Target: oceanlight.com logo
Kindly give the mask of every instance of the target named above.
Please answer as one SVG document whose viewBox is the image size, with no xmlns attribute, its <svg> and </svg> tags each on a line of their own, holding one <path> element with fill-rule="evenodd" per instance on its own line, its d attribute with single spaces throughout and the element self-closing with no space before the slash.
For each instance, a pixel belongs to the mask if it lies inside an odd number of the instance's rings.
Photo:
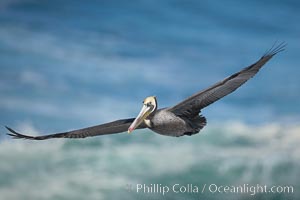
<svg viewBox="0 0 300 200">
<path fill-rule="evenodd" d="M 127 184 L 126 189 L 131 192 L 141 193 L 148 194 L 154 194 L 165 195 L 169 193 L 181 194 L 185 193 L 194 194 L 202 194 L 206 193 L 217 194 L 247 194 L 251 195 L 262 194 L 278 194 L 282 193 L 289 194 L 294 194 L 294 186 L 270 186 L 257 184 L 255 185 L 246 184 L 238 185 L 228 185 L 206 184 L 201 185 L 189 184 L 184 185 L 176 183 L 172 185 L 154 184 Z"/>
<path fill-rule="evenodd" d="M 269 187 L 266 185 L 262 185 L 258 184 L 254 185 L 245 184 L 237 186 L 228 186 L 222 185 L 210 184 L 208 187 L 208 191 L 211 193 L 228 193 L 247 194 L 254 195 L 260 193 L 291 193 L 291 195 L 294 191 L 294 190 L 293 186 L 273 186 Z"/>
</svg>

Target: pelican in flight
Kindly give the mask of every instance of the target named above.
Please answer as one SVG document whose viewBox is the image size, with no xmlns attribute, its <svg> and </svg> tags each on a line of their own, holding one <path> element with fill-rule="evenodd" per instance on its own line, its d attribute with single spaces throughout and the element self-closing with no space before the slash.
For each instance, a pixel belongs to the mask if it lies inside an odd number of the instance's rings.
<svg viewBox="0 0 300 200">
<path fill-rule="evenodd" d="M 200 114 L 201 110 L 204 108 L 234 91 L 251 78 L 261 69 L 263 65 L 279 52 L 283 51 L 286 45 L 284 42 L 276 46 L 275 43 L 258 61 L 251 65 L 215 84 L 210 87 L 199 92 L 191 96 L 174 106 L 160 109 L 158 109 L 158 104 L 155 96 L 151 96 L 144 99 L 141 111 L 136 118 L 123 119 L 91 127 L 71 131 L 39 136 L 32 136 L 19 133 L 8 127 L 5 127 L 11 132 L 7 134 L 17 139 L 21 138 L 33 140 L 42 140 L 56 138 L 83 138 L 101 135 L 120 133 L 128 131 L 129 134 L 136 129 L 141 129 L 148 128 L 157 133 L 162 135 L 178 137 L 186 135 L 190 136 L 198 133 L 206 124 L 206 118 Z"/>
</svg>

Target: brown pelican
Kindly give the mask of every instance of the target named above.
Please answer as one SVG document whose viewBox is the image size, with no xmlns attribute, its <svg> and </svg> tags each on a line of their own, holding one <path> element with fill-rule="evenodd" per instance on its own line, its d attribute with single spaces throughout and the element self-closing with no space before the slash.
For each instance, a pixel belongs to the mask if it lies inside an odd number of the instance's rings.
<svg viewBox="0 0 300 200">
<path fill-rule="evenodd" d="M 155 96 L 151 96 L 144 99 L 141 111 L 136 118 L 124 119 L 119 120 L 104 124 L 72 131 L 39 136 L 32 136 L 21 134 L 8 127 L 5 127 L 12 133 L 7 133 L 14 138 L 20 138 L 34 140 L 42 140 L 54 138 L 82 138 L 109 134 L 113 134 L 127 131 L 129 133 L 136 129 L 148 128 L 157 133 L 162 135 L 179 137 L 185 135 L 192 135 L 198 133 L 206 124 L 206 118 L 200 114 L 201 110 L 211 104 L 234 91 L 257 73 L 264 64 L 270 60 L 273 56 L 282 51 L 283 51 L 286 44 L 282 43 L 277 46 L 273 45 L 258 61 L 251 65 L 232 75 L 204 90 L 200 91 L 174 106 L 160 109 L 158 109 L 157 100 Z"/>
</svg>

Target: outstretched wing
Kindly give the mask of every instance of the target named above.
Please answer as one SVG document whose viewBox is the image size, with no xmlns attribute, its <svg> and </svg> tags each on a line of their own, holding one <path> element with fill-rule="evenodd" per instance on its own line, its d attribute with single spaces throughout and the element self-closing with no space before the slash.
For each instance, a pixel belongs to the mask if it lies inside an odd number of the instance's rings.
<svg viewBox="0 0 300 200">
<path fill-rule="evenodd" d="M 112 134 L 119 133 L 127 131 L 130 125 L 134 120 L 136 118 L 132 118 L 130 119 L 124 119 L 104 124 L 86 128 L 65 132 L 46 135 L 40 136 L 32 136 L 21 134 L 8 127 L 5 127 L 12 133 L 8 133 L 8 135 L 12 136 L 13 138 L 18 139 L 23 138 L 21 139 L 40 140 L 44 140 L 54 138 L 80 138 L 91 137 L 101 135 Z M 146 128 L 146 124 L 142 124 L 137 128 L 141 129 L 142 128 Z"/>
<path fill-rule="evenodd" d="M 286 45 L 285 43 L 281 43 L 275 47 L 276 42 L 270 50 L 269 50 L 255 63 L 251 65 L 223 80 L 206 89 L 195 94 L 171 108 L 169 110 L 179 116 L 189 116 L 189 117 L 198 115 L 201 109 L 211 104 L 234 91 L 243 84 L 255 75 L 265 63 L 269 61 L 272 57 L 283 50 Z"/>
</svg>

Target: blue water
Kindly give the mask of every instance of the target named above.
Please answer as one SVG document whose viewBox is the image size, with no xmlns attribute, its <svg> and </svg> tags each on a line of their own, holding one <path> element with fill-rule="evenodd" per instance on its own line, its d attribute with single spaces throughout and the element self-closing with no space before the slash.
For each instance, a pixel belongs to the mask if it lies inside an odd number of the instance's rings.
<svg viewBox="0 0 300 200">
<path fill-rule="evenodd" d="M 299 178 L 300 108 L 300 63 L 298 55 L 300 51 L 300 2 L 292 0 L 284 1 L 259 0 L 249 1 L 186 1 L 164 0 L 142 1 L 16 0 L 1 0 L 0 8 L 0 125 L 8 125 L 26 133 L 39 134 L 59 132 L 94 125 L 121 118 L 134 117 L 139 111 L 143 99 L 147 96 L 157 95 L 159 107 L 171 106 L 198 91 L 253 63 L 277 41 L 285 41 L 288 45 L 285 51 L 277 55 L 252 79 L 234 93 L 201 111 L 208 118 L 208 125 L 198 136 L 178 138 L 166 138 L 148 131 L 137 131 L 130 135 L 125 134 L 80 140 L 56 140 L 41 142 L 11 140 L 5 136 L 6 131 L 2 126 L 0 140 L 0 199 L 182 199 L 198 199 L 202 197 L 213 199 L 253 199 L 250 194 L 182 194 L 170 193 L 165 196 L 158 194 L 144 194 L 126 191 L 126 185 L 138 183 L 172 185 L 176 183 L 201 185 L 205 184 L 236 185 L 242 184 L 293 185 L 295 193 L 291 194 L 260 194 L 253 196 L 258 199 L 299 198 L 300 185 Z"/>
</svg>

